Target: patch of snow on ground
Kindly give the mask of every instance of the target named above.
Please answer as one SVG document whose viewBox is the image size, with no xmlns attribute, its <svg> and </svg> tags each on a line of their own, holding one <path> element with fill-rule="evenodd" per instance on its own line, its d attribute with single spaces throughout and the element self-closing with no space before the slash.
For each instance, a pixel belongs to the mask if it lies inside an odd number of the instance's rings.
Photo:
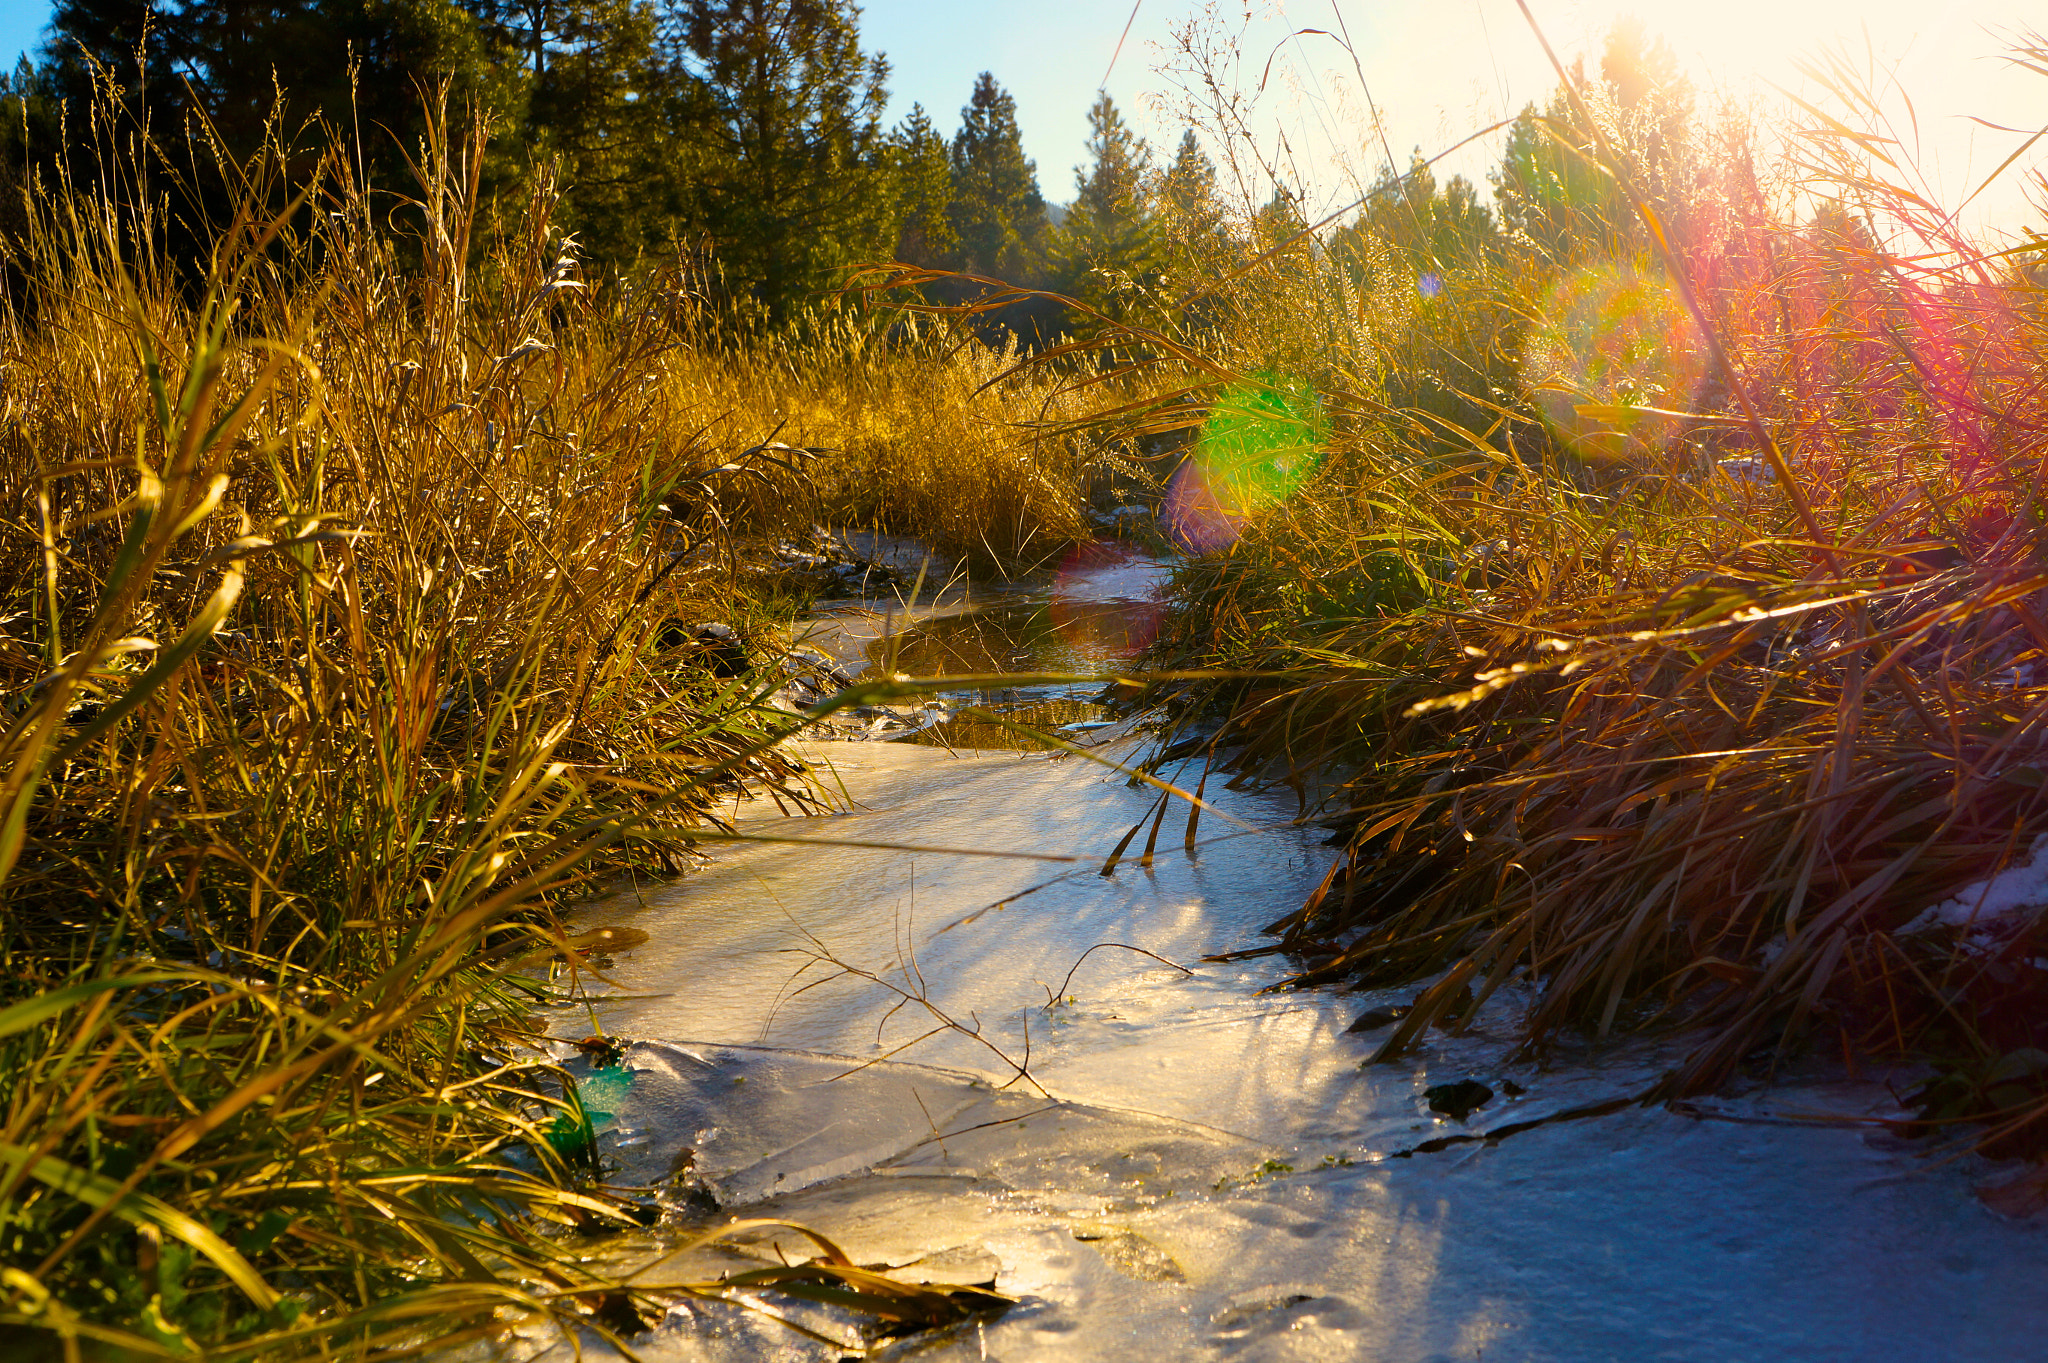
<svg viewBox="0 0 2048 1363">
<path fill-rule="evenodd" d="M 1926 932 L 1941 927 L 1985 928 L 2048 905 L 2048 834 L 2035 840 L 2027 863 L 2010 867 L 1987 880 L 1973 883 L 1953 897 L 1927 909 L 1899 930 L 1907 934 Z"/>
</svg>

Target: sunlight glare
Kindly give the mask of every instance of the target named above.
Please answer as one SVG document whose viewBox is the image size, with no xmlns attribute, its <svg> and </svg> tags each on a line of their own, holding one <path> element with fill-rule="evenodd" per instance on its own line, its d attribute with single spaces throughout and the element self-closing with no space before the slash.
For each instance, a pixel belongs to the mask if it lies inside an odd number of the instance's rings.
<svg viewBox="0 0 2048 1363">
<path fill-rule="evenodd" d="M 1867 77 L 1894 122 L 1903 155 L 1951 207 L 1995 170 L 2019 138 L 1970 123 L 1971 116 L 2030 130 L 2040 127 L 2041 79 L 2012 67 L 2001 55 L 2028 30 L 2048 25 L 2048 10 L 2035 20 L 2011 0 L 1971 0 L 1939 5 L 1906 0 L 1723 0 L 1709 5 L 1686 0 L 1645 0 L 1617 5 L 1610 2 L 1534 8 L 1561 52 L 1584 51 L 1595 66 L 1603 36 L 1617 20 L 1632 16 L 1663 41 L 1700 89 L 1779 106 L 1785 94 L 1807 97 L 1839 114 L 1841 105 L 1804 73 L 1830 53 Z M 1992 198 L 2000 207 L 1993 217 L 2031 216 L 2017 205 L 2021 178 L 2010 171 Z"/>
</svg>

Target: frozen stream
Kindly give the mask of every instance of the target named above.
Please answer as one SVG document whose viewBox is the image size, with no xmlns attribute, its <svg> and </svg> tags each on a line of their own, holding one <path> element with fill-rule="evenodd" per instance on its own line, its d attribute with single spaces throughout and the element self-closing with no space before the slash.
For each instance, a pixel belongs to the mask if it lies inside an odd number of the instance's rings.
<svg viewBox="0 0 2048 1363">
<path fill-rule="evenodd" d="M 886 743 L 834 743 L 813 749 L 843 783 L 848 811 L 804 820 L 751 815 L 747 830 L 800 838 L 1072 856 L 1075 862 L 769 843 L 727 847 L 683 882 L 598 904 L 586 921 L 638 928 L 650 940 L 618 957 L 593 1020 L 630 1044 L 620 1068 L 584 1074 L 604 1147 L 626 1182 L 661 1180 L 686 1149 L 726 1212 L 796 1219 L 912 1279 L 987 1281 L 1022 1304 L 990 1323 L 875 1350 L 884 1357 L 1150 1361 L 1196 1358 L 1430 1360 L 2009 1360 L 2040 1356 L 2048 1331 L 2048 1230 L 1992 1216 L 1971 1195 L 1988 1170 L 1969 1160 L 1937 1161 L 1858 1118 L 1897 1111 L 1885 1088 L 1817 1073 L 1716 1100 L 1693 1115 L 1644 1108 L 1526 1128 L 1535 1118 L 1639 1091 L 1659 1068 L 1643 1049 L 1539 1066 L 1510 1060 L 1515 1001 L 1498 999 L 1465 1035 L 1436 1034 L 1409 1062 L 1361 1070 L 1374 1039 L 1344 1030 L 1364 1010 L 1408 995 L 1259 994 L 1285 967 L 1271 960 L 1205 965 L 1200 957 L 1260 943 L 1259 928 L 1299 904 L 1331 856 L 1285 801 L 1209 790 L 1245 830 L 1205 815 L 1195 855 L 1182 850 L 1185 807 L 1175 802 L 1149 870 L 1136 863 L 1144 834 L 1108 877 L 1102 860 L 1152 804 L 1151 794 L 1080 758 Z M 634 1346 L 648 1360 L 835 1359 L 847 1354 L 725 1305 L 679 1307 Z M 1424 1088 L 1468 1078 L 1495 1093 L 1462 1124 L 1429 1110 Z M 947 1029 L 864 1069 L 935 1027 L 933 1009 L 980 1031 L 989 1045 Z M 653 1273 L 714 1274 L 737 1258 L 703 1253 Z M 657 1244 L 614 1241 L 593 1253 L 652 1261 Z M 1065 590 L 1110 600 L 1122 589 L 1083 574 Z M 1427 1142 L 1508 1128 L 1513 1134 L 1407 1154 Z M 557 1035 L 584 1036 L 593 1018 L 563 1017 Z M 850 1327 L 813 1314 L 803 1318 L 851 1339 Z M 826 956 L 887 983 L 838 974 Z"/>
</svg>

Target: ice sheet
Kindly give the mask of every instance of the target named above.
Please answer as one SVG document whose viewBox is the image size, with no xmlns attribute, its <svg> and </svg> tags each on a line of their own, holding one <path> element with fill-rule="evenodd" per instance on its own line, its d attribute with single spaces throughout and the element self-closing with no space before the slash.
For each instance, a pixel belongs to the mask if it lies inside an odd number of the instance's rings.
<svg viewBox="0 0 2048 1363">
<path fill-rule="evenodd" d="M 1373 1040 L 1342 1029 L 1384 995 L 1258 994 L 1281 970 L 1269 961 L 1204 966 L 1201 954 L 1247 945 L 1321 873 L 1324 850 L 1294 828 L 1234 838 L 1188 859 L 1171 827 L 1152 868 L 1095 871 L 1150 798 L 1068 761 L 871 746 L 841 758 L 862 813 L 792 822 L 791 834 L 1088 854 L 1074 867 L 866 850 L 747 846 L 675 891 L 609 903 L 599 915 L 652 933 L 611 975 L 623 993 L 597 1016 L 625 1038 L 633 1089 L 604 1138 L 628 1177 L 658 1178 L 684 1144 L 727 1207 L 817 1225 L 863 1262 L 902 1264 L 939 1257 L 995 1266 L 998 1286 L 1024 1303 L 996 1323 L 883 1353 L 935 1358 L 1152 1359 L 2012 1359 L 2031 1356 L 2048 1327 L 2048 1233 L 1994 1217 L 1969 1194 L 1981 1167 L 1934 1160 L 1872 1126 L 1802 1124 L 1897 1110 L 1881 1085 L 1813 1080 L 1707 1106 L 1721 1121 L 1639 1108 L 1401 1158 L 1426 1141 L 1502 1128 L 1641 1089 L 1659 1069 L 1655 1049 L 1582 1057 L 1548 1070 L 1511 1060 L 1515 998 L 1500 999 L 1466 1036 L 1433 1035 L 1409 1064 L 1360 1070 Z M 792 949 L 818 945 L 879 973 L 913 942 L 929 998 L 1021 1058 L 1023 1015 L 1031 1015 L 1031 1089 L 980 1046 L 944 1035 L 906 1053 L 920 1063 L 871 1061 L 922 1030 L 871 984 L 849 981 L 791 996 Z M 675 1314 L 635 1347 L 648 1360 L 839 1357 L 727 1308 L 701 1305 Z M 1464 1125 L 1431 1113 L 1420 1095 L 1430 1083 L 1477 1076 L 1498 1093 Z M 1073 960 L 1098 940 L 1129 941 L 1194 968 L 1192 978 L 1125 950 L 1095 951 L 1060 989 Z M 1287 804 L 1225 795 L 1230 810 L 1253 823 L 1285 823 Z"/>
<path fill-rule="evenodd" d="M 1880 1088 L 1837 1081 L 1719 1104 L 1724 1120 L 1704 1121 L 1653 1108 L 1533 1128 L 1499 1141 L 1420 1155 L 1315 1161 L 1197 1123 L 998 1088 L 976 1075 L 892 1062 L 857 1069 L 838 1057 L 756 1049 L 638 1043 L 625 1052 L 626 1088 L 605 1143 L 654 1131 L 657 1140 L 624 1153 L 626 1176 L 666 1169 L 677 1143 L 694 1142 L 701 1174 L 748 1214 L 789 1218 L 826 1231 L 860 1262 L 905 1265 L 904 1276 L 942 1282 L 989 1274 L 1022 1304 L 1004 1318 L 945 1337 L 889 1347 L 880 1356 L 1005 1360 L 1126 1359 L 2013 1359 L 2032 1356 L 2048 1314 L 2039 1283 L 2048 1248 L 2038 1227 L 1994 1219 L 1968 1196 L 1971 1171 L 1960 1162 L 1936 1164 L 1875 1129 L 1804 1125 L 1782 1114 L 1848 1113 L 1887 1102 Z M 700 1304 L 676 1313 L 635 1345 L 649 1361 L 841 1357 L 841 1350 L 778 1334 L 732 1308 Z M 669 1261 L 643 1246 L 649 1277 L 701 1277 L 776 1253 L 761 1239 L 740 1259 L 715 1253 Z M 1613 1083 L 1637 1077 L 1627 1061 L 1575 1077 Z M 782 1248 L 792 1259 L 808 1251 L 791 1235 Z"/>
<path fill-rule="evenodd" d="M 1288 801 L 1216 789 L 1193 856 L 1182 848 L 1186 806 L 1169 809 L 1148 868 L 1142 829 L 1110 876 L 1102 861 L 1154 808 L 1154 792 L 1078 759 L 871 744 L 819 745 L 851 807 L 837 816 L 782 820 L 762 805 L 729 808 L 744 830 L 812 841 L 728 846 L 680 885 L 614 896 L 583 917 L 650 934 L 608 969 L 610 998 L 557 1020 L 565 1038 L 598 1026 L 634 1043 L 602 1078 L 573 1063 L 605 1093 L 600 1144 L 624 1181 L 659 1182 L 689 1150 L 697 1177 L 730 1212 L 790 1218 L 825 1231 L 861 1262 L 906 1265 L 904 1275 L 989 1274 L 1022 1304 L 998 1321 L 878 1349 L 876 1357 L 1027 1360 L 1629 1360 L 2011 1360 L 2041 1356 L 2048 1333 L 2048 1226 L 1999 1219 L 1970 1195 L 1987 1170 L 1972 1158 L 1937 1159 L 1885 1131 L 1897 1101 L 1883 1084 L 1812 1071 L 1679 1112 L 1641 1107 L 1544 1122 L 1643 1091 L 1671 1058 L 1657 1042 L 1556 1056 L 1546 1069 L 1516 1054 L 1518 996 L 1503 991 L 1462 1036 L 1431 1033 L 1402 1064 L 1361 1069 L 1377 1038 L 1344 1030 L 1362 1011 L 1412 994 L 1260 993 L 1286 970 L 1271 958 L 1213 965 L 1200 957 L 1261 944 L 1260 927 L 1300 904 L 1331 858 Z M 634 1347 L 651 1362 L 839 1358 L 855 1344 L 846 1321 L 812 1310 L 805 1321 L 848 1338 L 848 1350 L 814 1343 L 731 1305 L 680 1306 Z M 663 1239 L 641 1236 L 593 1247 L 616 1261 L 687 1275 L 774 1257 L 771 1241 L 667 1263 Z M 1463 1123 L 1430 1110 L 1425 1089 L 1468 1078 L 1495 1094 Z M 1063 855 L 1073 862 L 967 856 L 912 847 Z M 534 1337 L 522 1352 L 567 1360 L 571 1344 Z"/>
</svg>

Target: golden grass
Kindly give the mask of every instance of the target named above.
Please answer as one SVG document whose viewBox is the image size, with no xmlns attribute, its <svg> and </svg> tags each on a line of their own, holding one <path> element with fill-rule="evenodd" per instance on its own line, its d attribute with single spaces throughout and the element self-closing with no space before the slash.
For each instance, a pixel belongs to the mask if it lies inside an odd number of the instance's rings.
<svg viewBox="0 0 2048 1363">
<path fill-rule="evenodd" d="M 678 410 L 723 412 L 721 429 L 781 432 L 782 441 L 830 452 L 810 473 L 816 482 L 808 499 L 778 491 L 779 517 L 764 517 L 761 524 L 798 529 L 806 520 L 917 536 L 941 553 L 969 559 L 983 569 L 1006 571 L 1044 561 L 1091 534 L 1081 496 L 1089 475 L 1104 457 L 1096 445 L 1070 429 L 1101 397 L 1042 367 L 1019 366 L 1010 350 L 892 312 L 836 311 L 800 320 L 781 333 L 736 337 L 668 352 L 657 369 L 669 404 Z"/>
<path fill-rule="evenodd" d="M 1175 663 L 1263 670 L 1271 680 L 1211 687 L 1241 767 L 1275 779 L 1347 772 L 1335 809 L 1346 847 L 1310 902 L 1274 925 L 1308 980 L 1428 985 L 1379 1055 L 1390 1058 L 1461 1013 L 1466 990 L 1532 980 L 1531 1038 L 1683 1022 L 1699 1041 L 1668 1090 L 1692 1093 L 1802 1041 L 1850 1056 L 1936 1055 L 1952 1074 L 1924 1108 L 1928 1121 L 1982 1120 L 2003 1149 L 2048 1145 L 2048 979 L 2040 914 L 1974 937 L 1969 930 L 1900 933 L 1920 911 L 2027 855 L 2047 828 L 2048 507 L 2040 492 L 2048 345 L 2035 257 L 1986 252 L 1852 158 L 1849 139 L 1808 149 L 1849 211 L 1801 228 L 1770 214 L 1761 195 L 1735 201 L 1707 239 L 1621 263 L 1698 299 L 1707 406 L 1675 420 L 1584 391 L 1549 413 L 1516 370 L 1558 264 L 1515 248 L 1445 278 L 1440 304 L 1351 354 L 1357 393 L 1320 476 L 1300 497 L 1256 516 L 1233 546 L 1182 571 Z M 1510 374 L 1508 392 L 1447 382 L 1433 400 L 1415 399 L 1417 364 L 1439 375 Z M 1630 162 L 1606 143 L 1599 153 L 1626 188 Z M 1893 230 L 1889 243 L 1855 226 L 1859 208 Z"/>
<path fill-rule="evenodd" d="M 662 636 L 671 620 L 759 622 L 734 538 L 815 502 L 805 455 L 767 441 L 779 424 L 830 425 L 763 388 L 775 375 L 694 354 L 695 305 L 681 276 L 599 289 L 550 226 L 546 185 L 488 243 L 479 239 L 482 132 L 441 119 L 406 194 L 360 185 L 339 153 L 282 212 L 245 208 L 215 231 L 205 273 L 189 280 L 153 248 L 165 229 L 146 194 L 116 205 L 55 186 L 13 261 L 30 285 L 0 316 L 6 414 L 0 425 L 0 582 L 6 583 L 0 782 L 0 1350 L 41 1354 L 361 1355 L 491 1332 L 505 1315 L 540 1313 L 620 1329 L 617 1287 L 579 1264 L 560 1235 L 632 1223 L 598 1178 L 566 1075 L 537 1059 L 537 1007 L 572 990 L 593 943 L 565 937 L 552 910 L 603 876 L 674 869 L 740 781 L 804 801 L 803 776 L 771 746 L 799 722 L 766 706 L 754 680 L 724 682 Z M 284 203 L 276 148 L 245 168 L 245 205 Z M 1019 545 L 1047 533 L 1008 486 Z M 925 390 L 973 410 L 938 368 Z"/>
<path fill-rule="evenodd" d="M 151 209 L 55 192 L 16 259 L 31 285 L 0 319 L 0 579 L 8 588 L 0 646 L 0 980 L 0 1345 L 56 1352 L 365 1353 L 493 1329 L 500 1310 L 616 1321 L 617 1288 L 582 1270 L 547 1231 L 624 1223 L 598 1188 L 559 1075 L 532 1061 L 533 1008 L 583 965 L 551 909 L 601 875 L 672 867 L 740 778 L 801 799 L 800 777 L 769 746 L 791 723 L 660 642 L 670 620 L 759 621 L 735 543 L 826 519 L 912 533 L 988 564 L 1036 561 L 1086 534 L 1078 487 L 1119 440 L 1192 422 L 1221 385 L 1283 373 L 1315 388 L 1331 426 L 1321 473 L 1181 574 L 1175 661 L 1267 674 L 1204 688 L 1247 770 L 1286 780 L 1341 772 L 1345 847 L 1318 895 L 1275 926 L 1309 979 L 1426 985 L 1384 1056 L 1510 979 L 1536 983 L 1531 1037 L 1682 1021 L 1702 1039 L 1670 1089 L 1709 1087 L 1758 1055 L 1817 1037 L 1850 1055 L 1941 1055 L 1928 1120 L 1993 1119 L 2002 1148 L 2040 1148 L 2048 1022 L 2044 927 L 1901 934 L 1917 911 L 2026 854 L 2048 826 L 2048 511 L 2039 493 L 2048 327 L 2037 278 L 1975 248 L 1844 163 L 1834 184 L 1889 214 L 1899 240 L 1788 225 L 1759 208 L 1720 224 L 1711 272 L 1679 263 L 1727 360 L 1709 410 L 1681 423 L 1588 393 L 1574 417 L 1618 427 L 1590 461 L 1545 427 L 1518 366 L 1557 261 L 1515 251 L 1446 273 L 1429 308 L 1296 246 L 1233 262 L 1198 305 L 1148 331 L 1095 318 L 1077 345 L 1032 365 L 850 305 L 769 336 L 710 316 L 686 271 L 597 289 L 550 227 L 546 186 L 484 244 L 477 132 L 430 143 L 406 196 L 372 194 L 337 159 L 292 209 L 223 223 L 202 279 L 175 275 Z M 276 162 L 256 163 L 246 202 L 279 202 Z"/>
</svg>

